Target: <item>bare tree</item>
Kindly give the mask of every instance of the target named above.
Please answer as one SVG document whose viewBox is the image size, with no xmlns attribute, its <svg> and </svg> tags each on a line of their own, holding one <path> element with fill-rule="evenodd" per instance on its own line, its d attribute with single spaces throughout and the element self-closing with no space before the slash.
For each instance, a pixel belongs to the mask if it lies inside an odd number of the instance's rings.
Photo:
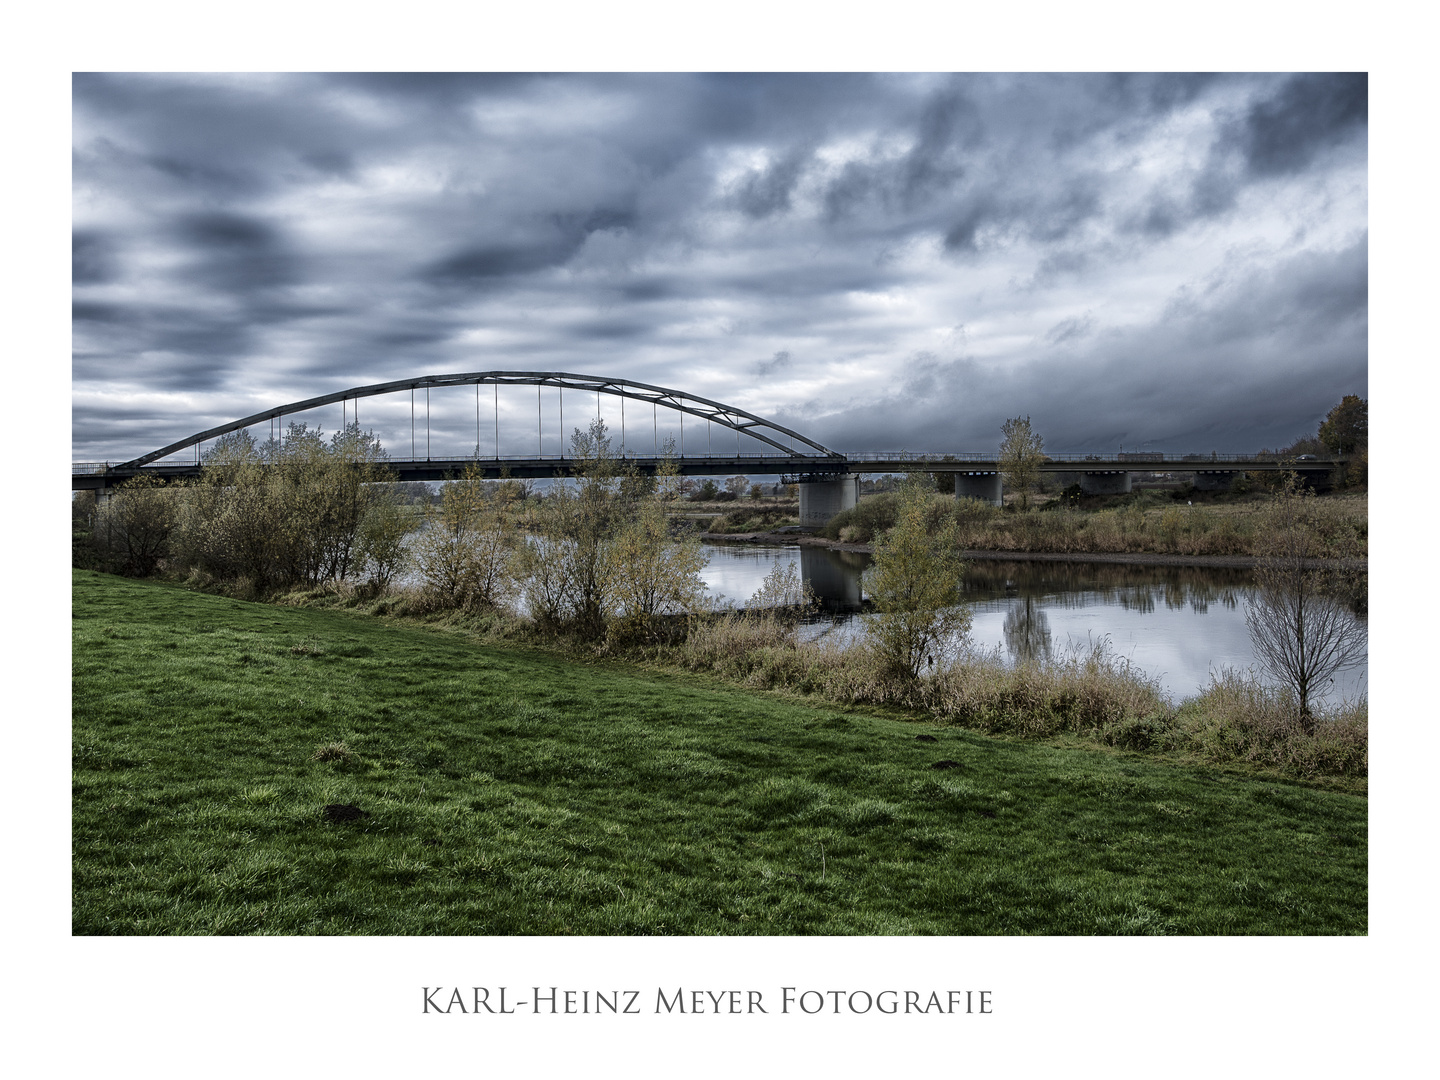
<svg viewBox="0 0 1440 1080">
<path fill-rule="evenodd" d="M 1306 734 L 1315 734 L 1314 703 L 1325 695 L 1335 674 L 1365 661 L 1369 636 L 1365 624 L 1354 616 L 1344 601 L 1347 586 L 1342 572 L 1328 567 L 1314 557 L 1320 552 L 1313 520 L 1314 495 L 1299 485 L 1292 475 L 1277 495 L 1266 524 L 1261 557 L 1256 573 L 1257 591 L 1246 607 L 1246 621 L 1257 659 L 1266 673 L 1295 692 L 1301 725 Z"/>
</svg>

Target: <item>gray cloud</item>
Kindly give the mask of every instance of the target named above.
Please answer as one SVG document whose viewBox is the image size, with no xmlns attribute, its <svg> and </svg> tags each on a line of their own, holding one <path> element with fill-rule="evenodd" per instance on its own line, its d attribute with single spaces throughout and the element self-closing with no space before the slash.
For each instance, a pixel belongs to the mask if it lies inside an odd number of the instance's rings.
<svg viewBox="0 0 1440 1080">
<path fill-rule="evenodd" d="M 1049 345 L 1058 345 L 1087 336 L 1093 332 L 1095 321 L 1093 317 L 1088 315 L 1070 318 L 1057 323 L 1046 332 L 1044 339 Z"/>
<path fill-rule="evenodd" d="M 1258 100 L 1248 111 L 1236 135 L 1250 173 L 1262 176 L 1292 173 L 1308 165 L 1322 150 L 1346 141 L 1366 126 L 1368 119 L 1368 77 L 1364 72 L 1334 76 L 1309 73 L 1289 78 L 1275 95 Z"/>
<path fill-rule="evenodd" d="M 793 191 L 808 163 L 808 154 L 802 150 L 793 150 L 763 170 L 752 170 L 741 184 L 736 196 L 738 204 L 745 213 L 754 218 L 763 218 L 790 210 Z"/>
<path fill-rule="evenodd" d="M 77 230 L 72 237 L 72 282 L 79 285 L 103 284 L 113 279 L 118 273 L 116 255 L 110 238 L 104 233 L 97 230 Z"/>
<path fill-rule="evenodd" d="M 776 351 L 770 360 L 757 362 L 754 366 L 755 375 L 762 377 L 770 375 L 789 366 L 791 361 L 791 353 L 787 350 Z"/>
</svg>

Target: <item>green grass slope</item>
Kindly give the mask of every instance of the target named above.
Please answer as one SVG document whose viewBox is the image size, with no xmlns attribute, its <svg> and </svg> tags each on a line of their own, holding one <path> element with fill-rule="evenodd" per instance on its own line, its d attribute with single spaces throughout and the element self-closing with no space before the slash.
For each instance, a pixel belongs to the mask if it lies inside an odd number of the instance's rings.
<svg viewBox="0 0 1440 1080">
<path fill-rule="evenodd" d="M 1356 796 L 1169 766 L 1092 750 L 986 738 L 959 729 L 835 710 L 611 665 L 580 665 L 548 654 L 481 647 L 459 633 L 399 627 L 341 612 L 247 603 L 77 570 L 73 590 L 73 931 L 78 934 L 1353 934 L 1367 931 L 1367 803 Z M 357 806 L 355 820 L 326 820 L 325 807 Z"/>
</svg>

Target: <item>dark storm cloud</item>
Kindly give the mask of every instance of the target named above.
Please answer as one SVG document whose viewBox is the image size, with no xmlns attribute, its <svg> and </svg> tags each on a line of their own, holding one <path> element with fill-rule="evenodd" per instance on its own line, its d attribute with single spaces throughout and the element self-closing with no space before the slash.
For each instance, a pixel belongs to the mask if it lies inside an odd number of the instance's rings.
<svg viewBox="0 0 1440 1080">
<path fill-rule="evenodd" d="M 568 241 L 559 239 L 528 245 L 495 245 L 457 252 L 426 269 L 423 276 L 430 281 L 442 284 L 473 284 L 488 279 L 506 278 L 562 265 L 572 257 L 579 246 L 579 241 L 573 238 Z"/>
<path fill-rule="evenodd" d="M 77 230 L 72 237 L 72 282 L 76 284 L 101 284 L 113 279 L 117 272 L 116 255 L 110 238 L 104 233 L 93 230 Z"/>
<path fill-rule="evenodd" d="M 448 330 L 430 328 L 402 329 L 378 332 L 373 337 L 374 344 L 382 348 L 427 346 L 442 343 L 451 336 Z"/>
<path fill-rule="evenodd" d="M 1099 85 L 1099 93 L 1119 113 L 1142 116 L 1163 115 L 1194 101 L 1221 77 L 1213 73 L 1114 73 L 1103 77 Z"/>
<path fill-rule="evenodd" d="M 978 252 L 976 237 L 979 230 L 991 215 L 992 207 L 987 200 L 982 200 L 962 210 L 959 217 L 951 223 L 944 236 L 944 245 L 948 252 Z"/>
<path fill-rule="evenodd" d="M 770 375 L 788 366 L 791 361 L 791 353 L 787 350 L 776 351 L 770 360 L 757 362 L 754 366 L 755 375 L 762 377 Z"/>
<path fill-rule="evenodd" d="M 289 249 L 277 227 L 258 217 L 229 213 L 208 212 L 184 216 L 175 225 L 174 234 L 179 247 L 189 253 L 191 261 L 186 273 L 194 280 L 217 290 L 240 293 L 289 285 L 300 278 L 299 262 Z"/>
<path fill-rule="evenodd" d="M 917 126 L 917 138 L 914 146 L 901 163 L 899 181 L 901 201 L 908 208 L 926 205 L 935 198 L 954 189 L 965 173 L 958 157 L 966 145 L 975 146 L 981 141 L 982 126 L 975 106 L 963 95 L 954 90 L 934 96 L 927 104 Z"/>
<path fill-rule="evenodd" d="M 1337 75 L 1301 74 L 1286 81 L 1274 96 L 1259 100 L 1248 110 L 1237 136 L 1250 173 L 1262 176 L 1293 172 L 1309 164 L 1318 152 L 1345 141 L 1366 125 L 1368 118 L 1368 76 L 1364 73 Z"/>
<path fill-rule="evenodd" d="M 790 209 L 792 193 L 809 161 L 809 154 L 803 150 L 794 150 L 765 169 L 752 171 L 741 184 L 736 196 L 738 204 L 745 213 L 754 218 L 764 218 Z"/>
<path fill-rule="evenodd" d="M 1239 116 L 1229 116 L 1219 127 L 1207 161 L 1191 180 L 1188 201 L 1178 204 L 1158 195 L 1142 225 L 1150 233 L 1166 235 L 1194 220 L 1229 214 L 1250 182 L 1298 173 L 1325 151 L 1352 145 L 1364 150 L 1368 113 L 1368 77 L 1364 74 L 1311 74 L 1296 75 L 1263 88 Z"/>
<path fill-rule="evenodd" d="M 550 220 L 531 225 L 528 242 L 505 244 L 482 245 L 447 256 L 423 271 L 422 277 L 437 284 L 471 284 L 494 278 L 504 278 L 562 266 L 572 259 L 590 235 L 600 231 L 629 229 L 635 222 L 637 216 L 631 210 L 600 206 L 581 213 L 552 214 Z"/>
<path fill-rule="evenodd" d="M 626 300 L 641 302 L 665 299 L 676 295 L 677 290 L 673 284 L 662 280 L 648 279 L 625 282 L 617 292 Z"/>
<path fill-rule="evenodd" d="M 610 318 L 612 319 L 603 319 L 583 320 L 569 325 L 567 329 L 570 334 L 581 339 L 616 340 L 632 339 L 644 336 L 650 333 L 653 327 L 647 320 Z"/>
<path fill-rule="evenodd" d="M 1094 330 L 1094 318 L 1087 315 L 1082 317 L 1070 318 L 1056 324 L 1047 331 L 1044 340 L 1051 345 L 1058 345 L 1087 336 Z"/>
<path fill-rule="evenodd" d="M 313 93 L 324 83 L 317 77 L 133 76 L 110 74 L 76 74 L 71 87 L 78 112 L 106 134 L 79 150 L 87 169 L 112 165 L 133 169 L 131 181 L 166 197 L 203 191 L 227 199 L 252 199 L 306 177 L 326 177 L 349 172 L 362 126 Z"/>
<path fill-rule="evenodd" d="M 1309 421 L 1318 396 L 1365 377 L 1365 76 L 1177 75 L 158 75 L 84 74 L 75 76 L 74 386 L 76 454 L 99 458 L 150 449 L 136 422 L 104 423 L 106 408 L 149 412 L 167 433 L 195 418 L 194 394 L 210 395 L 202 411 L 241 410 L 416 373 L 513 367 L 589 371 L 684 388 L 778 417 L 833 444 L 957 446 L 1018 413 L 1046 414 L 1050 436 L 1082 447 L 1114 437 L 1147 441 L 1207 432 L 1241 445 Z"/>
</svg>

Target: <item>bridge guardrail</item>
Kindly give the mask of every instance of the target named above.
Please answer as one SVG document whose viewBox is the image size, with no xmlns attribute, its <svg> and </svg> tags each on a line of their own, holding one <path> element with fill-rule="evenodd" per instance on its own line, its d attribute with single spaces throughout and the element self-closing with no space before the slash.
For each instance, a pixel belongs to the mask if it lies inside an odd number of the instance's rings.
<svg viewBox="0 0 1440 1080">
<path fill-rule="evenodd" d="M 1047 453 L 1043 455 L 1045 461 L 1067 463 L 1103 462 L 1108 463 L 1120 462 L 1134 466 L 1159 465 L 1203 466 L 1213 464 L 1270 464 L 1279 461 L 1295 461 L 1275 454 L 1210 453 L 1206 454 L 1166 454 L 1146 452 L 1119 452 L 1113 455 L 1086 453 Z M 922 464 L 950 464 L 958 462 L 976 462 L 993 463 L 999 460 L 999 452 L 927 453 L 904 451 L 848 451 L 843 454 L 849 461 L 901 461 Z M 1302 463 L 1318 467 L 1339 464 L 1344 460 L 1343 456 L 1318 456 Z"/>
<path fill-rule="evenodd" d="M 928 453 L 903 451 L 851 451 L 832 457 L 754 453 L 725 453 L 675 454 L 677 460 L 711 459 L 790 467 L 848 462 L 882 461 L 920 465 L 942 465 L 971 462 L 995 465 L 999 459 L 995 452 Z M 1147 466 L 1179 466 L 1179 472 L 1189 468 L 1219 465 L 1273 464 L 1285 462 L 1319 468 L 1344 464 L 1344 456 L 1314 457 L 1302 462 L 1273 455 L 1227 453 L 1195 454 L 1122 454 L 1111 456 L 1082 453 L 1056 453 L 1044 455 L 1046 461 L 1070 464 L 1101 463 L 1110 466 L 1119 463 L 1133 467 L 1132 471 L 1146 471 Z M 489 456 L 389 456 L 388 461 L 398 465 L 512 462 L 573 461 L 574 457 L 556 453 Z M 113 461 L 98 462 L 72 462 L 72 475 L 95 475 L 121 464 Z M 659 455 L 652 453 L 636 453 L 628 449 L 618 456 L 623 460 L 655 460 Z M 162 460 L 152 463 L 150 467 L 190 467 L 193 461 L 169 462 Z M 789 471 L 781 468 L 764 470 L 768 472 Z"/>
</svg>

